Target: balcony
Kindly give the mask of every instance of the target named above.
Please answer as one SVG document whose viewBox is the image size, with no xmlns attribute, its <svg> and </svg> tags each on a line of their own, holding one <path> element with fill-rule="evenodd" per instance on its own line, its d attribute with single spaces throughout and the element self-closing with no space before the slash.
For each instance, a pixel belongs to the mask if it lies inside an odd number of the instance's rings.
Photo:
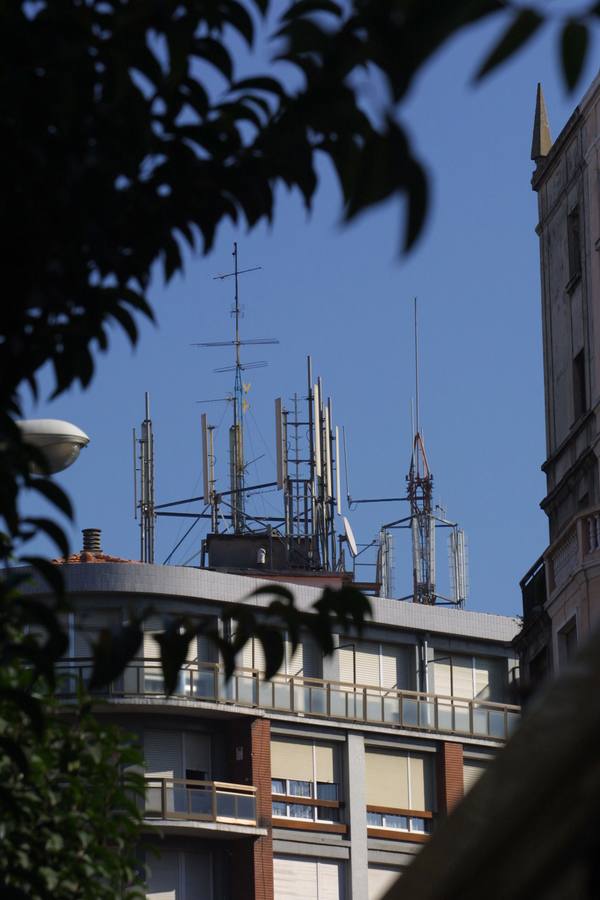
<svg viewBox="0 0 600 900">
<path fill-rule="evenodd" d="M 179 819 L 237 824 L 256 825 L 256 787 L 216 782 L 146 776 L 146 791 L 144 813 L 144 818 Z"/>
<path fill-rule="evenodd" d="M 578 568 L 592 561 L 590 557 L 597 557 L 600 553 L 600 508 L 594 508 L 577 516 L 565 527 L 561 533 L 545 552 L 544 557 L 548 573 L 548 582 L 551 600 L 556 596 L 574 574 Z"/>
<path fill-rule="evenodd" d="M 258 829 L 256 802 L 256 788 L 251 786 L 209 781 L 145 776 L 146 787 L 144 806 L 144 819 L 164 826 L 170 824 L 184 826 L 178 830 L 200 829 L 204 831 L 215 831 L 227 837 L 237 834 L 243 836 L 263 833 L 264 829 Z"/>
<path fill-rule="evenodd" d="M 220 703 L 269 710 L 278 713 L 316 717 L 409 730 L 454 734 L 504 742 L 514 730 L 520 718 L 520 707 L 475 699 L 464 699 L 427 693 L 383 688 L 297 676 L 277 675 L 268 683 L 256 669 L 238 669 L 227 682 L 222 666 L 215 663 L 193 663 L 187 664 L 180 674 L 173 698 Z M 159 699 L 165 696 L 161 669 L 157 660 L 137 660 L 108 688 L 100 694 L 107 698 L 147 697 Z M 87 682 L 91 673 L 91 660 L 74 659 L 59 666 L 63 695 L 73 694 L 79 681 Z"/>
</svg>

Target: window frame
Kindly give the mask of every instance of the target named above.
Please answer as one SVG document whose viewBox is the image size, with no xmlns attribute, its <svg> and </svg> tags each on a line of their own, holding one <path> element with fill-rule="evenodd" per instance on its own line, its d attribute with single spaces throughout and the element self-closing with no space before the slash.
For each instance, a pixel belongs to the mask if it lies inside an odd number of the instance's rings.
<svg viewBox="0 0 600 900">
<path fill-rule="evenodd" d="M 271 778 L 272 806 L 272 817 L 328 824 L 336 824 L 340 823 L 339 786 L 337 782 L 300 781 L 293 779 Z M 333 801 L 327 798 L 320 798 L 318 794 L 318 787 L 323 784 L 335 788 L 336 797 Z M 304 784 L 309 786 L 310 794 L 301 794 L 293 793 L 292 784 Z M 294 806 L 306 811 L 308 815 L 300 816 L 292 815 L 291 810 Z M 284 784 L 284 792 L 274 790 L 273 786 L 275 782 Z M 324 800 L 327 804 L 334 802 L 337 806 L 319 805 L 319 799 Z M 275 806 L 285 807 L 285 812 L 275 812 Z M 291 798 L 297 798 L 300 802 L 295 803 Z M 310 803 L 302 803 L 301 800 L 310 800 Z M 323 817 L 326 812 L 330 814 L 327 818 Z"/>
</svg>

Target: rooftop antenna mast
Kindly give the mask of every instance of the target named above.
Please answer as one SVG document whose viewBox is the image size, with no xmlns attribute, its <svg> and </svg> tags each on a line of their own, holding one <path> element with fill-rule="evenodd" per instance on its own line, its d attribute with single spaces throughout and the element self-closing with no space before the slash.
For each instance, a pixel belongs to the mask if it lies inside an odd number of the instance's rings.
<svg viewBox="0 0 600 900">
<path fill-rule="evenodd" d="M 150 418 L 150 403 L 148 391 L 145 396 L 145 417 L 141 425 L 141 438 L 137 439 L 135 428 L 133 430 L 134 497 L 134 516 L 137 520 L 139 511 L 140 533 L 140 561 L 153 564 L 155 551 L 155 511 L 154 488 L 154 444 L 152 422 Z M 140 489 L 138 498 L 138 475 Z"/>
<path fill-rule="evenodd" d="M 234 387 L 232 399 L 233 421 L 230 430 L 230 476 L 231 524 L 235 533 L 241 533 L 246 530 L 245 487 L 244 430 L 244 416 L 248 406 L 245 396 L 250 386 L 243 383 L 243 374 L 245 370 L 265 367 L 267 363 L 263 361 L 244 363 L 241 358 L 241 346 L 255 345 L 278 344 L 278 339 L 250 339 L 242 340 L 240 334 L 240 319 L 243 314 L 240 304 L 239 277 L 244 274 L 260 270 L 261 266 L 239 269 L 237 241 L 233 243 L 233 252 L 234 268 L 232 272 L 216 275 L 213 280 L 234 279 L 234 304 L 231 311 L 234 322 L 234 339 L 230 341 L 197 343 L 193 345 L 204 348 L 234 346 L 235 365 L 214 369 L 218 373 L 234 371 Z"/>
<path fill-rule="evenodd" d="M 415 389 L 415 428 L 413 436 L 412 457 L 407 482 L 407 493 L 410 506 L 413 570 L 413 602 L 432 605 L 436 602 L 435 581 L 435 518 L 432 512 L 433 478 L 429 466 L 420 427 L 419 374 L 418 309 L 416 296 L 414 302 Z"/>
</svg>

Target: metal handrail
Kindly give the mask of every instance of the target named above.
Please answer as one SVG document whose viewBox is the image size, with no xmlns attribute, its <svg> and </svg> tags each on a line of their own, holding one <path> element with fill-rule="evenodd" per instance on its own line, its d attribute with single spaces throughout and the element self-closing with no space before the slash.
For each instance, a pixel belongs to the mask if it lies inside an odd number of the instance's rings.
<svg viewBox="0 0 600 900">
<path fill-rule="evenodd" d="M 144 817 L 148 819 L 183 820 L 220 823 L 257 825 L 256 806 L 256 787 L 215 781 L 205 781 L 145 775 L 146 790 L 144 808 Z"/>
<path fill-rule="evenodd" d="M 193 662 L 181 671 L 173 696 L 268 709 L 281 712 L 331 718 L 435 732 L 477 736 L 499 741 L 505 741 L 514 729 L 520 716 L 520 706 L 416 691 L 395 689 L 295 675 L 276 675 L 268 682 L 257 669 L 238 668 L 228 682 L 225 678 L 223 667 L 217 663 Z M 156 659 L 138 659 L 131 663 L 117 680 L 101 693 L 109 697 L 144 696 L 165 697 L 160 661 Z M 71 688 L 63 693 L 74 693 L 73 681 L 89 679 L 93 660 L 72 658 L 58 667 Z"/>
</svg>

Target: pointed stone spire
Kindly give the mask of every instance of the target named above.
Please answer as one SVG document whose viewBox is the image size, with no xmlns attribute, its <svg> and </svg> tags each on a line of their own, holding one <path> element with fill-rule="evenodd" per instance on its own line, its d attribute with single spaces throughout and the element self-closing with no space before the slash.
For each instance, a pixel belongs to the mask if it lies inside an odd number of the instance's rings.
<svg viewBox="0 0 600 900">
<path fill-rule="evenodd" d="M 541 160 L 547 156 L 552 146 L 552 141 L 543 91 L 540 83 L 538 83 L 537 90 L 531 153 L 531 159 L 538 165 Z"/>
</svg>

